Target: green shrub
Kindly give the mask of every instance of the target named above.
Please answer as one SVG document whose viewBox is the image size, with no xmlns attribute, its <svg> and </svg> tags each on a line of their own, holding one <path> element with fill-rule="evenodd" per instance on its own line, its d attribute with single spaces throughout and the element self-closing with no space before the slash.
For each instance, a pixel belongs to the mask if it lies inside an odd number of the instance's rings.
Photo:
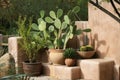
<svg viewBox="0 0 120 80">
<path fill-rule="evenodd" d="M 77 56 L 76 51 L 72 48 L 67 48 L 63 54 L 65 58 L 70 58 L 74 59 L 78 57 Z"/>
</svg>

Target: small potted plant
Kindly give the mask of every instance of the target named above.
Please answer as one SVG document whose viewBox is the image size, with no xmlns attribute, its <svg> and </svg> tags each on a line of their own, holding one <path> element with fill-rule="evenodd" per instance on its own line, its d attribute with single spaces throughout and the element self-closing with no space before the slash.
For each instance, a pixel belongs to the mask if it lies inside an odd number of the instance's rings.
<svg viewBox="0 0 120 80">
<path fill-rule="evenodd" d="M 94 48 L 90 45 L 84 45 L 86 46 L 81 46 L 78 52 L 77 50 L 77 52 L 81 57 L 86 59 L 87 58 L 91 58 L 95 53 Z"/>
<path fill-rule="evenodd" d="M 29 75 L 34 76 L 40 75 L 41 71 L 41 62 L 37 62 L 36 57 L 38 53 L 39 50 L 45 47 L 46 43 L 44 39 L 45 38 L 40 37 L 38 33 L 37 35 L 33 30 L 32 32 L 32 18 L 30 18 L 27 22 L 27 18 L 26 17 L 22 17 L 20 16 L 17 22 L 19 35 L 22 37 L 21 43 L 20 41 L 19 43 L 20 45 L 22 50 L 24 50 L 24 53 L 25 51 L 27 57 L 27 61 L 23 62 L 23 67 L 24 73 Z"/>
<path fill-rule="evenodd" d="M 74 66 L 76 63 L 77 54 L 75 50 L 72 48 L 69 48 L 65 49 L 65 50 L 63 54 L 65 59 L 65 62 L 66 66 Z"/>
</svg>

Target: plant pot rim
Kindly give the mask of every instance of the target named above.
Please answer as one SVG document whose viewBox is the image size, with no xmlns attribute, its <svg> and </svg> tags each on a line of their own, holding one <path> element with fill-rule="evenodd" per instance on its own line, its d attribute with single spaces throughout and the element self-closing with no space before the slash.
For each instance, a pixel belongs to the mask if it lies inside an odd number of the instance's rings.
<svg viewBox="0 0 120 80">
<path fill-rule="evenodd" d="M 77 60 L 78 59 L 72 58 L 64 58 L 67 59 Z"/>
<path fill-rule="evenodd" d="M 77 51 L 78 54 L 83 58 L 91 58 L 95 53 L 95 51 Z"/>
<path fill-rule="evenodd" d="M 79 52 L 84 52 L 82 53 L 89 52 L 95 52 L 95 50 L 91 51 L 76 51 Z"/>
<path fill-rule="evenodd" d="M 62 49 L 56 49 L 52 48 L 47 51 L 52 52 L 64 52 L 64 50 Z"/>
<path fill-rule="evenodd" d="M 21 63 L 26 64 L 41 64 L 40 60 L 38 63 L 38 61 L 30 63 L 31 62 L 24 61 Z"/>
</svg>

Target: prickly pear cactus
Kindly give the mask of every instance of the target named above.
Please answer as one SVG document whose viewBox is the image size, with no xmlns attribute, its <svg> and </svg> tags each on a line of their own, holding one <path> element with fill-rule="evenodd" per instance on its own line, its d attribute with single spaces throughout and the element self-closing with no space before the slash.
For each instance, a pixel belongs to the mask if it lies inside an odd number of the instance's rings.
<svg viewBox="0 0 120 80">
<path fill-rule="evenodd" d="M 40 18 L 38 20 L 38 24 L 33 23 L 32 26 L 33 26 L 32 28 L 37 31 L 38 31 L 41 37 L 44 37 L 45 41 L 47 42 L 50 47 L 57 49 L 65 49 L 67 44 L 68 40 L 73 38 L 74 35 L 78 35 L 82 33 L 83 32 L 87 32 L 90 30 L 80 30 L 82 29 L 77 30 L 77 29 L 73 24 L 68 16 L 69 15 L 63 15 L 63 11 L 62 9 L 58 9 L 57 12 L 53 11 L 51 11 L 49 12 L 49 16 L 45 16 L 45 11 L 41 10 L 40 13 Z M 78 12 L 77 10 L 77 6 L 73 11 Z"/>
<path fill-rule="evenodd" d="M 63 15 L 63 10 L 62 9 L 58 9 L 56 13 L 54 12 L 56 11 L 50 11 L 49 16 L 50 17 L 46 17 L 45 20 L 47 23 L 52 24 L 49 26 L 49 30 L 52 32 L 53 30 L 55 38 L 54 41 L 55 48 L 61 48 L 65 49 L 66 47 L 66 45 L 69 39 L 73 37 L 73 27 L 70 22 L 70 20 L 68 16 L 69 15 Z M 61 19 L 62 16 L 63 19 Z"/>
</svg>

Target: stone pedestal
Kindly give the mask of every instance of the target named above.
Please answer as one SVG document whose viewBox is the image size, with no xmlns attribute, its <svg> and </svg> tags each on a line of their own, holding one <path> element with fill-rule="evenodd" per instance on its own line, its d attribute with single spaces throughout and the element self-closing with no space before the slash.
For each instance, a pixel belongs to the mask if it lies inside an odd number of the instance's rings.
<svg viewBox="0 0 120 80">
<path fill-rule="evenodd" d="M 113 80 L 113 78 L 114 70 L 113 72 L 114 66 L 114 61 L 113 60 L 105 59 L 87 59 L 85 60 L 80 60 L 78 61 L 78 65 L 80 65 L 82 76 L 83 79 L 100 80 Z"/>
<path fill-rule="evenodd" d="M 25 61 L 26 57 L 25 59 L 25 54 L 21 48 L 19 42 L 20 42 L 22 38 L 20 37 L 10 37 L 8 40 L 8 52 L 11 53 L 15 61 L 16 73 L 22 73 L 23 71 L 22 66 L 22 62 Z"/>
<path fill-rule="evenodd" d="M 80 79 L 80 67 L 79 66 L 69 67 L 68 67 L 64 65 L 55 65 L 43 64 L 44 68 L 43 71 L 44 75 L 49 75 L 54 78 L 62 80 L 75 80 Z"/>
</svg>

